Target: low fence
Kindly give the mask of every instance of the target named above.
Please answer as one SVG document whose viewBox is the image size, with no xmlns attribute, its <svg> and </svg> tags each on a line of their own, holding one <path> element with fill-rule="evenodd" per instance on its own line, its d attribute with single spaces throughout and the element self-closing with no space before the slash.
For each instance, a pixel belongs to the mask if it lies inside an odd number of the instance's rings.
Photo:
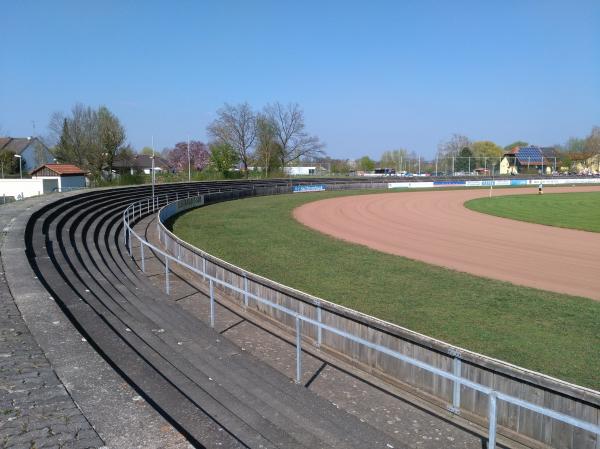
<svg viewBox="0 0 600 449">
<path fill-rule="evenodd" d="M 290 192 L 291 186 L 274 188 L 212 193 L 188 198 L 173 195 L 144 200 L 131 205 L 124 213 L 124 239 L 131 253 L 131 238 L 139 239 L 144 270 L 144 246 L 161 255 L 165 262 L 166 290 L 169 294 L 169 266 L 175 263 L 209 283 L 211 307 L 211 324 L 214 324 L 214 289 L 222 289 L 248 311 L 259 314 L 290 332 L 296 338 L 297 376 L 299 380 L 302 345 L 311 345 L 438 406 L 443 407 L 488 430 L 489 448 L 495 448 L 497 432 L 509 439 L 535 448 L 600 449 L 600 393 L 465 350 L 303 293 L 254 274 L 212 256 L 180 240 L 168 230 L 164 223 L 181 212 L 208 204 L 250 196 Z M 159 213 L 159 237 L 167 252 L 146 242 L 129 227 L 131 221 L 162 206 Z M 335 184 L 326 189 L 358 188 L 356 184 L 349 185 Z M 375 187 L 370 182 L 362 188 Z"/>
</svg>

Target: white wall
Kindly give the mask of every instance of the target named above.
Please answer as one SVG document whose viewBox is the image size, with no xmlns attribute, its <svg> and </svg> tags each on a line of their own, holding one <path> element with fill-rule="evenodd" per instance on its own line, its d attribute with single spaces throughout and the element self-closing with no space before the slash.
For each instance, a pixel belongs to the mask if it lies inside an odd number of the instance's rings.
<svg viewBox="0 0 600 449">
<path fill-rule="evenodd" d="M 284 172 L 289 175 L 304 175 L 315 174 L 316 170 L 316 167 L 300 166 L 302 167 L 286 167 L 284 168 Z"/>
<path fill-rule="evenodd" d="M 24 198 L 44 194 L 43 179 L 39 178 L 34 179 L 0 179 L 0 196 L 4 195 L 9 196 Z"/>
</svg>

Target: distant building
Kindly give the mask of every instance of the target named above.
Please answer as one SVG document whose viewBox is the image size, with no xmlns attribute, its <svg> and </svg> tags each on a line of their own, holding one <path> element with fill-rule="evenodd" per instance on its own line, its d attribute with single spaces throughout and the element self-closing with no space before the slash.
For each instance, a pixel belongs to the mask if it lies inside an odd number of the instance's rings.
<svg viewBox="0 0 600 449">
<path fill-rule="evenodd" d="M 600 154 L 596 154 L 584 160 L 574 161 L 571 170 L 577 173 L 587 175 L 591 175 L 600 174 Z"/>
<path fill-rule="evenodd" d="M 284 167 L 284 173 L 289 176 L 296 176 L 317 175 L 329 172 L 329 170 L 320 163 L 317 163 L 313 166 L 290 166 Z"/>
<path fill-rule="evenodd" d="M 504 154 L 500 164 L 500 174 L 509 174 L 513 175 L 520 174 L 539 174 L 544 173 L 551 174 L 555 165 L 555 160 L 546 157 L 542 148 L 534 146 L 528 146 L 526 147 L 516 147 Z"/>
<path fill-rule="evenodd" d="M 145 174 L 151 174 L 152 170 L 152 157 L 144 154 L 140 154 L 128 159 L 115 160 L 113 164 L 113 169 L 120 173 L 124 173 L 128 172 L 133 175 L 138 172 L 142 172 Z M 163 172 L 172 172 L 173 170 L 167 160 L 157 155 L 156 154 L 154 162 L 154 169 L 156 173 Z"/>
<path fill-rule="evenodd" d="M 61 192 L 86 187 L 86 181 L 85 172 L 77 166 L 69 164 L 44 164 L 31 172 L 32 179 L 38 178 L 43 179 L 44 189 L 44 193 L 48 193 L 50 191 L 57 191 Z M 51 189 L 47 186 L 56 186 Z"/>
<path fill-rule="evenodd" d="M 27 173 L 39 166 L 53 161 L 53 157 L 49 150 L 40 139 L 29 137 L 24 138 L 0 137 L 0 152 L 8 151 L 21 156 L 22 169 L 23 173 Z"/>
<path fill-rule="evenodd" d="M 296 166 L 292 167 L 285 167 L 283 172 L 287 175 L 294 176 L 309 175 L 313 175 L 316 173 L 317 167 L 315 166 Z"/>
</svg>

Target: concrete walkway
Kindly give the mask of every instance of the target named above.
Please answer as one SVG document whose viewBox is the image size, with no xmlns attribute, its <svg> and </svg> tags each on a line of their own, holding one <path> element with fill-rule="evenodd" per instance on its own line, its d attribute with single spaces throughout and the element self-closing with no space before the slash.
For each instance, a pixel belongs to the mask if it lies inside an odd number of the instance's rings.
<svg viewBox="0 0 600 449">
<path fill-rule="evenodd" d="M 67 318 L 33 272 L 24 254 L 24 232 L 27 221 L 33 212 L 58 198 L 73 196 L 76 192 L 34 198 L 0 206 L 0 335 L 0 449 L 83 448 L 132 449 L 188 449 L 192 446 L 104 360 L 97 353 Z"/>
</svg>

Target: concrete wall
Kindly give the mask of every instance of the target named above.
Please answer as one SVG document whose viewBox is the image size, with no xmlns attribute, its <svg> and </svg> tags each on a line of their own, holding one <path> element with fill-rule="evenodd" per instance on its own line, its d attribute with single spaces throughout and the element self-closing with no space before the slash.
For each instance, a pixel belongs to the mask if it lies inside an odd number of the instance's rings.
<svg viewBox="0 0 600 449">
<path fill-rule="evenodd" d="M 20 199 L 40 195 L 44 193 L 45 191 L 43 179 L 39 178 L 32 179 L 0 179 L 0 195 L 12 196 Z M 56 187 L 58 187 L 58 182 L 56 181 Z"/>
</svg>

